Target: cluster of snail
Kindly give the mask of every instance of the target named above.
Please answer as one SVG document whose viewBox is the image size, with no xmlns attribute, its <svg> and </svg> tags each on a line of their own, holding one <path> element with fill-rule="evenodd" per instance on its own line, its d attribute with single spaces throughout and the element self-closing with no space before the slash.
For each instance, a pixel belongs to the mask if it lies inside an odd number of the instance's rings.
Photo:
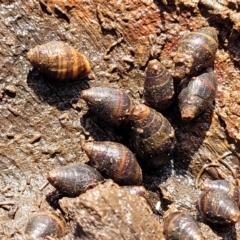
<svg viewBox="0 0 240 240">
<path fill-rule="evenodd" d="M 138 158 L 143 160 L 145 166 L 155 168 L 161 166 L 171 159 L 175 143 L 175 137 L 174 130 L 170 123 L 159 111 L 169 107 L 173 101 L 177 82 L 179 104 L 182 120 L 189 121 L 207 109 L 214 100 L 217 88 L 217 82 L 212 67 L 218 46 L 217 31 L 211 27 L 205 27 L 185 36 L 180 42 L 173 59 L 175 66 L 174 79 L 164 66 L 157 60 L 152 60 L 148 63 L 143 95 L 146 104 L 136 104 L 130 96 L 121 89 L 106 87 L 94 87 L 82 91 L 81 98 L 86 101 L 90 110 L 112 125 L 121 126 L 130 122 L 132 127 L 131 137 L 133 145 L 132 147 Z M 69 197 L 75 197 L 107 178 L 111 178 L 116 183 L 120 185 L 142 185 L 142 170 L 134 154 L 126 147 L 120 143 L 95 141 L 87 143 L 83 147 L 90 160 L 88 164 L 77 164 L 61 167 L 53 170 L 48 173 L 47 179 L 58 191 Z M 86 76 L 90 71 L 90 66 L 86 57 L 64 42 L 53 41 L 36 47 L 27 52 L 27 57 L 33 66 L 57 80 L 72 80 Z M 235 210 L 222 210 L 221 199 L 228 201 L 231 206 L 235 204 L 236 197 L 225 191 L 225 187 L 219 184 L 214 191 L 210 185 L 204 184 L 204 190 L 199 199 L 199 209 L 205 219 L 215 223 L 236 223 L 239 218 L 239 208 L 231 208 Z M 167 239 L 184 239 L 180 236 L 184 222 L 190 225 L 192 229 L 197 229 L 196 234 L 199 238 L 190 237 L 186 239 L 202 239 L 194 219 L 188 213 L 176 212 L 169 215 L 165 220 L 164 232 Z M 28 224 L 25 232 L 31 234 L 30 228 Z M 236 215 L 226 216 L 228 211 Z M 57 218 L 53 217 L 53 223 Z"/>
</svg>

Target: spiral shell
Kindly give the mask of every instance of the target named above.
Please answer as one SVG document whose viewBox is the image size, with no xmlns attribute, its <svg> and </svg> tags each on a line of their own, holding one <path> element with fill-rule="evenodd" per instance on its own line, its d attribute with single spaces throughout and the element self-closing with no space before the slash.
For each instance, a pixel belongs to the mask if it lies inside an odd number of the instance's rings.
<svg viewBox="0 0 240 240">
<path fill-rule="evenodd" d="M 82 78 L 86 76 L 91 70 L 90 65 L 88 61 L 84 55 L 80 53 L 74 48 L 68 44 L 64 42 L 58 41 L 52 41 L 45 44 L 38 45 L 34 48 L 29 50 L 27 54 L 27 58 L 33 66 L 33 67 L 37 68 L 42 72 L 46 74 L 55 79 L 65 81 L 69 80 L 73 80 L 77 78 Z"/>
<path fill-rule="evenodd" d="M 200 186 L 200 189 L 204 191 L 211 190 L 221 190 L 226 192 L 230 198 L 234 199 L 238 205 L 239 207 L 240 205 L 240 188 L 235 184 L 227 180 L 210 180 L 206 179 Z"/>
<path fill-rule="evenodd" d="M 167 240 L 204 240 L 203 236 L 198 225 L 196 221 L 191 215 L 186 212 L 173 212 L 168 215 L 164 220 L 164 232 L 163 232 Z"/>
<path fill-rule="evenodd" d="M 179 42 L 177 50 L 173 59 L 175 66 L 175 71 L 174 76 L 177 78 L 182 79 L 186 76 L 198 72 L 204 68 L 212 66 L 214 62 L 215 54 L 217 50 L 218 46 L 218 42 L 217 33 L 216 29 L 211 27 L 204 27 L 200 29 L 190 33 L 187 35 Z"/>
<path fill-rule="evenodd" d="M 89 164 L 93 167 L 97 169 L 105 178 L 111 178 L 115 182 L 121 185 L 140 185 L 142 181 L 142 171 L 134 155 L 128 148 L 123 145 L 119 143 L 105 141 L 103 142 L 99 142 L 90 142 L 85 144 L 84 149 L 87 155 L 89 156 L 90 160 Z"/>
<path fill-rule="evenodd" d="M 98 171 L 91 167 L 85 164 L 74 164 L 72 165 L 60 167 L 50 171 L 47 176 L 48 181 L 60 192 L 70 197 L 75 197 L 84 192 L 88 189 L 94 187 L 99 182 L 104 180 L 100 173 Z"/>
<path fill-rule="evenodd" d="M 136 106 L 132 115 L 132 119 L 133 131 L 131 139 L 132 139 L 132 144 L 135 151 L 144 161 L 147 166 L 157 167 L 162 165 L 172 158 L 172 152 L 174 147 L 175 139 L 175 135 L 174 130 L 169 122 L 162 114 L 147 106 L 143 104 L 140 104 Z"/>
<path fill-rule="evenodd" d="M 92 111 L 98 115 L 107 122 L 114 125 L 120 125 L 128 122 L 134 107 L 133 102 L 130 96 L 123 91 L 119 89 L 115 88 L 103 87 L 95 87 L 85 90 L 83 90 L 81 94 L 81 98 L 85 100 Z"/>
<path fill-rule="evenodd" d="M 179 101 L 179 106 L 181 114 L 182 119 L 186 121 L 190 121 L 191 120 L 201 113 L 205 111 L 213 102 L 215 98 L 217 89 L 217 81 L 215 77 L 215 75 L 212 69 L 208 69 L 208 71 L 196 77 L 192 78 L 190 82 L 188 83 L 187 87 L 182 89 L 178 97 Z"/>
<path fill-rule="evenodd" d="M 40 238 L 49 236 L 58 238 L 64 236 L 66 231 L 65 226 L 65 222 L 59 218 L 54 214 L 49 212 L 39 212 L 30 218 L 25 229 L 25 233 L 35 238 Z"/>
<path fill-rule="evenodd" d="M 236 202 L 230 197 L 228 195 L 225 191 L 221 190 L 217 189 L 219 190 L 214 190 L 204 191 L 200 196 L 198 202 L 199 209 L 203 217 L 210 222 L 218 224 L 224 224 L 233 223 L 233 224 L 238 222 L 240 218 L 240 214 L 238 206 Z"/>
<path fill-rule="evenodd" d="M 144 93 L 143 91 L 144 98 L 147 104 L 152 107 L 158 110 L 160 110 L 164 109 L 170 105 L 173 101 L 174 91 L 173 79 L 169 72 L 167 70 L 159 61 L 155 59 L 156 60 L 152 60 L 148 63 L 144 85 Z"/>
</svg>

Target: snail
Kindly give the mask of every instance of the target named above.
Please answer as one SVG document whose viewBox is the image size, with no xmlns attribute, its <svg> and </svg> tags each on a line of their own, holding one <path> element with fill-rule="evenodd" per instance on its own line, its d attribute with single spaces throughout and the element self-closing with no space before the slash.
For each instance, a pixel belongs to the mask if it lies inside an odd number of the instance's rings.
<svg viewBox="0 0 240 240">
<path fill-rule="evenodd" d="M 198 203 L 199 209 L 203 217 L 208 221 L 212 223 L 219 224 L 227 224 L 231 223 L 233 224 L 238 222 L 240 218 L 240 213 L 239 208 L 237 204 L 234 199 L 229 196 L 225 191 L 218 189 L 216 190 L 209 190 L 203 191 L 198 200 Z"/>
<path fill-rule="evenodd" d="M 105 141 L 96 141 L 94 142 L 90 142 L 85 144 L 84 149 L 90 160 L 89 164 L 93 167 L 97 169 L 105 178 L 111 178 L 115 182 L 121 185 L 140 185 L 142 182 L 142 171 L 135 157 L 131 151 L 126 147 L 122 144 L 113 142 Z"/>
<path fill-rule="evenodd" d="M 134 195 L 137 195 L 142 197 L 147 198 L 147 194 L 148 196 L 146 189 L 142 186 L 122 186 L 122 190 L 123 189 L 130 193 Z"/>
<path fill-rule="evenodd" d="M 173 128 L 169 122 L 162 114 L 147 106 L 143 104 L 138 104 L 135 108 L 132 115 L 132 119 L 133 131 L 131 135 L 132 143 L 133 147 L 135 151 L 144 161 L 148 166 L 153 167 L 158 167 L 162 165 L 171 159 L 175 141 L 175 134 Z"/>
<path fill-rule="evenodd" d="M 105 87 L 93 87 L 82 91 L 81 96 L 82 99 L 85 100 L 91 110 L 98 115 L 107 122 L 111 124 L 119 126 L 120 125 L 126 123 L 129 119 L 133 110 L 134 106 L 133 102 L 129 95 L 124 92 L 123 90 L 115 88 Z"/>
<path fill-rule="evenodd" d="M 47 179 L 50 183 L 52 185 L 60 192 L 67 196 L 71 197 L 75 197 L 84 192 L 90 188 L 94 187 L 99 182 L 104 180 L 100 173 L 95 169 L 87 165 L 82 163 L 83 164 L 76 164 L 60 167 L 52 170 L 48 173 L 47 178 Z"/>
<path fill-rule="evenodd" d="M 218 46 L 218 41 L 217 32 L 215 28 L 211 27 L 204 27 L 188 34 L 179 42 L 176 52 L 175 51 L 173 59 L 175 66 L 175 70 L 174 77 L 179 78 L 177 79 L 182 79 L 186 76 L 198 72 L 204 68 L 213 66 L 215 56 Z"/>
<path fill-rule="evenodd" d="M 68 80 L 73 80 L 77 78 L 82 78 L 88 75 L 91 69 L 89 63 L 87 59 L 84 55 L 80 53 L 74 48 L 68 44 L 64 42 L 60 41 L 51 41 L 42 45 L 38 45 L 34 48 L 29 50 L 27 54 L 27 58 L 33 66 L 33 67 L 37 68 L 42 72 L 57 80 L 67 81 Z"/>
<path fill-rule="evenodd" d="M 65 228 L 65 222 L 59 218 L 54 214 L 49 212 L 39 212 L 30 218 L 26 226 L 25 231 L 26 234 L 30 235 L 35 238 L 41 238 L 49 236 L 58 238 L 64 236 L 66 231 Z"/>
<path fill-rule="evenodd" d="M 210 180 L 206 179 L 200 186 L 200 189 L 204 191 L 209 190 L 220 190 L 225 191 L 228 195 L 230 197 L 235 200 L 239 207 L 240 205 L 240 191 L 239 187 L 235 184 L 227 180 Z"/>
<path fill-rule="evenodd" d="M 146 102 L 150 107 L 152 107 L 157 110 L 161 110 L 166 108 L 173 102 L 174 90 L 173 79 L 171 75 L 168 71 L 159 61 L 155 59 L 156 60 L 151 60 L 148 64 L 146 72 L 146 76 L 144 84 L 144 90 L 143 95 Z"/>
<path fill-rule="evenodd" d="M 186 212 L 182 212 L 176 211 L 178 212 L 173 212 L 168 215 L 164 220 L 164 228 L 163 232 L 167 240 L 204 240 L 203 236 L 196 220 L 191 215 Z"/>
<path fill-rule="evenodd" d="M 198 77 L 193 77 L 186 87 L 182 89 L 178 97 L 179 101 L 179 106 L 181 114 L 181 118 L 186 121 L 190 121 L 191 120 L 204 111 L 211 105 L 215 98 L 217 89 L 217 81 L 215 77 L 213 70 L 209 68 L 207 71 L 202 74 L 197 76 Z"/>
</svg>

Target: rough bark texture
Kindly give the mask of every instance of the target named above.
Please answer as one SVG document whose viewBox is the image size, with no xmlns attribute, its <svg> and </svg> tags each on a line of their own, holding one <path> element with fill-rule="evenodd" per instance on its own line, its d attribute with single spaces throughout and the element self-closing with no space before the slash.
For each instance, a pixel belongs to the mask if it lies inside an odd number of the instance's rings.
<svg viewBox="0 0 240 240">
<path fill-rule="evenodd" d="M 111 127 L 86 109 L 86 104 L 79 98 L 81 90 L 94 86 L 105 86 L 118 87 L 125 90 L 137 101 L 141 101 L 146 66 L 149 60 L 157 57 L 172 73 L 173 69 L 172 53 L 181 37 L 189 31 L 208 25 L 215 27 L 219 33 L 219 46 L 215 61 L 215 71 L 219 85 L 216 101 L 212 108 L 189 123 L 181 122 L 179 111 L 176 103 L 163 113 L 170 121 L 175 129 L 177 141 L 173 162 L 154 172 L 144 171 L 144 184 L 150 192 L 148 200 L 158 216 L 160 223 L 168 205 L 173 202 L 179 209 L 186 209 L 200 220 L 206 239 L 240 239 L 240 225 L 221 228 L 207 225 L 198 213 L 195 203 L 200 191 L 194 188 L 195 177 L 205 163 L 220 163 L 219 167 L 214 166 L 206 168 L 200 180 L 206 178 L 239 177 L 239 142 L 240 138 L 239 83 L 240 74 L 239 69 L 239 10 L 237 1 L 199 1 L 167 0 L 157 1 L 149 0 L 119 1 L 33 0 L 26 1 L 22 0 L 11 1 L 1 0 L 0 5 L 0 40 L 0 167 L 1 171 L 0 184 L 1 188 L 0 201 L 0 239 L 19 239 L 30 216 L 40 210 L 52 210 L 52 206 L 57 207 L 46 197 L 55 190 L 49 185 L 42 189 L 48 171 L 58 166 L 76 162 L 85 162 L 89 159 L 82 150 L 83 143 L 92 139 L 114 141 L 123 143 L 130 147 L 128 130 Z M 50 79 L 31 67 L 26 58 L 27 51 L 35 45 L 45 43 L 52 40 L 66 41 L 84 54 L 89 60 L 92 67 L 92 73 L 88 79 L 69 83 L 60 83 Z M 69 220 L 68 234 L 62 239 L 72 239 L 75 223 Z M 223 160 L 231 166 L 232 172 L 223 164 L 218 160 Z M 155 203 L 161 200 L 161 205 L 155 209 Z M 157 189 L 161 190 L 159 196 L 153 193 Z"/>
</svg>

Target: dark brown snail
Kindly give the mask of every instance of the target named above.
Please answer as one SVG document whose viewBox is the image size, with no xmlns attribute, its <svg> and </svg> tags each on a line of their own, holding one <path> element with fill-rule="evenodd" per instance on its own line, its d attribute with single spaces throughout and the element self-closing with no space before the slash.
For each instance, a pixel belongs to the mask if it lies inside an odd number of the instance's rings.
<svg viewBox="0 0 240 240">
<path fill-rule="evenodd" d="M 89 164 L 93 167 L 97 169 L 105 178 L 111 178 L 115 182 L 121 185 L 140 185 L 142 182 L 142 171 L 134 155 L 128 148 L 123 145 L 119 143 L 105 141 L 103 142 L 99 142 L 90 142 L 85 144 L 84 149 L 90 160 Z"/>
<path fill-rule="evenodd" d="M 152 60 L 148 63 L 144 85 L 144 93 L 143 91 L 144 98 L 147 104 L 152 107 L 158 110 L 160 110 L 164 109 L 170 105 L 173 101 L 174 92 L 173 79 L 169 72 L 168 71 L 159 61 L 155 59 L 156 60 Z"/>
<path fill-rule="evenodd" d="M 72 165 L 60 167 L 50 171 L 47 176 L 48 181 L 60 192 L 70 197 L 75 197 L 84 192 L 88 189 L 95 186 L 99 182 L 104 180 L 100 173 L 95 169 L 85 164 L 75 164 L 73 165 Z"/>
<path fill-rule="evenodd" d="M 39 212 L 30 218 L 25 229 L 25 233 L 35 238 L 41 238 L 49 236 L 58 238 L 63 236 L 64 234 L 65 236 L 65 223 L 59 218 L 54 214 L 49 212 Z"/>
<path fill-rule="evenodd" d="M 89 106 L 89 108 L 107 122 L 116 125 L 120 125 L 127 122 L 130 117 L 134 107 L 132 100 L 129 95 L 124 92 L 123 90 L 115 88 L 103 87 L 94 87 L 86 90 L 83 90 L 81 94 L 81 98 L 85 100 Z"/>
<path fill-rule="evenodd" d="M 203 236 L 198 225 L 197 221 L 191 215 L 186 212 L 173 212 L 168 215 L 164 220 L 164 230 L 163 232 L 167 240 L 204 240 Z"/>
<path fill-rule="evenodd" d="M 186 76 L 193 73 L 198 72 L 202 69 L 213 65 L 216 51 L 218 47 L 218 43 L 217 32 L 215 28 L 209 27 L 204 27 L 186 35 L 179 43 L 177 50 L 174 54 L 173 60 L 175 64 L 175 72 L 174 76 L 179 79 L 183 79 Z"/>
<path fill-rule="evenodd" d="M 140 104 L 136 106 L 132 115 L 132 123 L 133 127 L 132 140 L 132 144 L 135 151 L 144 161 L 148 166 L 157 167 L 162 165 L 171 159 L 175 141 L 175 137 L 174 130 L 169 122 L 162 114 L 147 106 L 143 104 Z"/>
<path fill-rule="evenodd" d="M 37 68 L 42 72 L 57 80 L 73 80 L 77 78 L 81 78 L 86 76 L 91 70 L 90 65 L 88 61 L 85 56 L 80 53 L 74 48 L 68 44 L 64 42 L 58 41 L 52 41 L 45 44 L 38 45 L 34 48 L 29 50 L 27 54 L 27 58 L 35 68 Z"/>
<path fill-rule="evenodd" d="M 179 101 L 179 106 L 181 114 L 182 119 L 186 121 L 190 121 L 191 120 L 204 111 L 212 104 L 215 98 L 217 89 L 217 81 L 215 77 L 215 75 L 212 69 L 208 69 L 208 71 L 196 77 L 192 78 L 190 82 L 188 83 L 187 87 L 182 89 L 178 97 Z"/>
<path fill-rule="evenodd" d="M 204 191 L 200 196 L 198 202 L 199 209 L 203 217 L 208 221 L 212 223 L 219 224 L 226 224 L 231 223 L 233 224 L 238 222 L 240 218 L 240 214 L 238 206 L 236 202 L 230 197 L 228 195 L 225 191 L 221 190 L 217 189 L 219 190 L 214 190 Z"/>
<path fill-rule="evenodd" d="M 239 187 L 235 184 L 227 180 L 206 180 L 200 185 L 200 189 L 204 191 L 211 190 L 220 190 L 225 191 L 228 195 L 230 197 L 236 201 L 239 207 L 240 205 L 240 191 Z"/>
</svg>

